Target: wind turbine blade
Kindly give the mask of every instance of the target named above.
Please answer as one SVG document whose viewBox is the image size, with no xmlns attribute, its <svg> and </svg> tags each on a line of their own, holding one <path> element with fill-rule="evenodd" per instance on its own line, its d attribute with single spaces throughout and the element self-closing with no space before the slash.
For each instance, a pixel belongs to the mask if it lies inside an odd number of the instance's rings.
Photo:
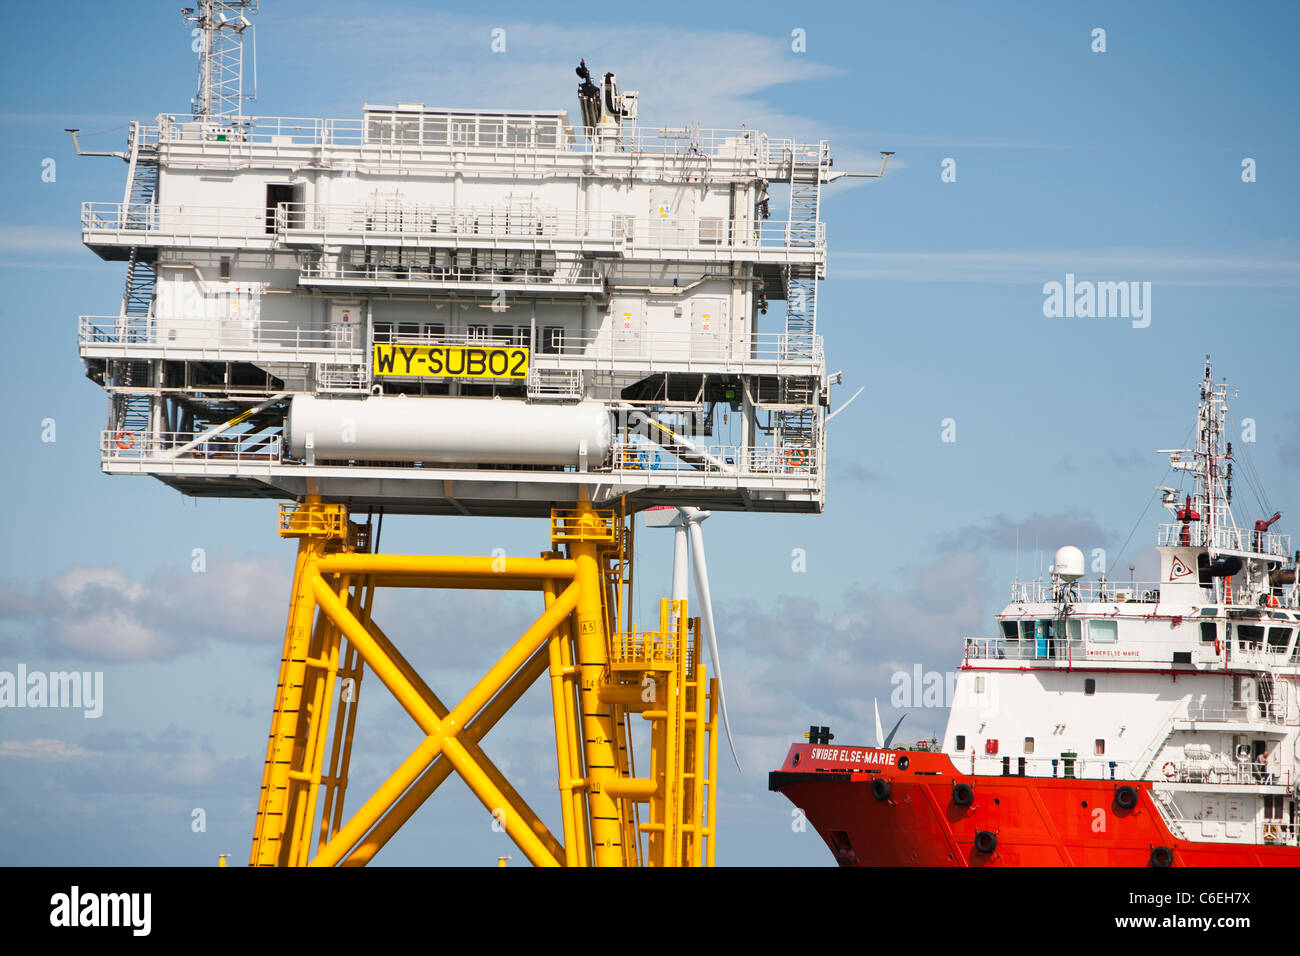
<svg viewBox="0 0 1300 956">
<path fill-rule="evenodd" d="M 834 411 L 827 415 L 823 422 L 823 426 L 836 416 L 846 409 L 864 390 L 865 386 L 859 388 L 857 392 Z"/>
<path fill-rule="evenodd" d="M 738 769 L 743 771 L 735 748 L 726 708 L 719 652 L 712 610 L 702 532 L 696 513 L 693 509 L 690 513 L 683 511 L 689 527 L 692 554 L 691 559 L 702 621 L 709 647 L 713 669 L 718 681 L 719 708 L 730 748 Z"/>
<path fill-rule="evenodd" d="M 885 739 L 881 749 L 886 749 L 890 747 L 898 730 L 906 715 L 904 713 L 898 720 Z"/>
<path fill-rule="evenodd" d="M 884 740 L 884 734 L 880 718 L 879 708 L 877 699 L 873 699 L 873 704 L 875 711 L 875 733 L 876 745 L 878 749 L 884 749 L 885 745 Z"/>
</svg>

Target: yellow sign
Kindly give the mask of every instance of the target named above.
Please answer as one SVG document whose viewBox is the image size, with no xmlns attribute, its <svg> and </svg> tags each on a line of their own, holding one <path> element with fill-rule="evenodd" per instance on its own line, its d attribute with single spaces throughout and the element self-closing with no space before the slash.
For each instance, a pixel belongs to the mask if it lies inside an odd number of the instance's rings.
<svg viewBox="0 0 1300 956">
<path fill-rule="evenodd" d="M 525 347 L 481 346 L 436 346 L 389 344 L 374 344 L 374 375 L 379 376 L 483 378 L 494 379 L 523 379 L 527 377 L 529 365 L 529 349 Z"/>
</svg>

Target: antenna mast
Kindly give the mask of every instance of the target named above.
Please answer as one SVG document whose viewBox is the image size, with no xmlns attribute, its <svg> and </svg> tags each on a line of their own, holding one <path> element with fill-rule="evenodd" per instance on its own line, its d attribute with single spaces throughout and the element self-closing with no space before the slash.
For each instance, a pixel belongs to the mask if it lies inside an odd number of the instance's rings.
<svg viewBox="0 0 1300 956">
<path fill-rule="evenodd" d="M 243 33 L 252 26 L 246 13 L 257 13 L 258 0 L 200 0 L 196 7 L 182 9 L 185 19 L 197 24 L 195 31 L 199 56 L 198 89 L 191 105 L 194 117 L 233 117 L 240 115 L 242 100 L 256 98 L 256 88 L 250 96 L 243 93 Z"/>
</svg>

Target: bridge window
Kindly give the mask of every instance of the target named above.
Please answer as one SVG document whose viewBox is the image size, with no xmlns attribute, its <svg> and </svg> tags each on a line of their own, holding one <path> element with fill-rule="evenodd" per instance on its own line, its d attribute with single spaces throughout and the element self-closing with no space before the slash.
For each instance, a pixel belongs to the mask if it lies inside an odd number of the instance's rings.
<svg viewBox="0 0 1300 956">
<path fill-rule="evenodd" d="M 1264 635 L 1264 630 L 1263 626 L 1242 624 L 1237 626 L 1238 642 L 1240 647 L 1251 647 L 1258 648 L 1262 646 Z"/>
<path fill-rule="evenodd" d="M 1018 641 L 1018 625 L 1016 621 L 1000 621 L 1004 639 L 1008 641 Z"/>
<path fill-rule="evenodd" d="M 1270 649 L 1283 653 L 1290 643 L 1291 629 L 1284 627 L 1269 627 L 1267 640 Z"/>
<path fill-rule="evenodd" d="M 1082 621 L 1077 619 L 1070 619 L 1067 623 L 1067 630 L 1069 642 L 1082 642 Z"/>
<path fill-rule="evenodd" d="M 1217 637 L 1217 623 L 1210 621 L 1204 621 L 1200 623 L 1200 640 L 1204 643 L 1208 643 L 1214 641 Z"/>
<path fill-rule="evenodd" d="M 1113 643 L 1118 641 L 1118 623 L 1114 620 L 1093 620 L 1088 622 L 1089 626 L 1089 640 L 1094 643 Z"/>
</svg>

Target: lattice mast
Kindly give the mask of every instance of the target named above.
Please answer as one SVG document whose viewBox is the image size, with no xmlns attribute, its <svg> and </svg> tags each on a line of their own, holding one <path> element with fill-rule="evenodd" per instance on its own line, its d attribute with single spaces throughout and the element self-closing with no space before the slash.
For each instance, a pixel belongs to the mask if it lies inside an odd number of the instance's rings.
<svg viewBox="0 0 1300 956">
<path fill-rule="evenodd" d="M 192 112 L 195 117 L 234 117 L 242 113 L 242 101 L 256 99 L 256 80 L 252 94 L 245 95 L 243 91 L 244 59 L 244 34 L 253 30 L 248 14 L 257 12 L 258 0 L 200 0 L 196 7 L 182 9 L 185 19 L 196 24 L 194 35 L 199 59 L 197 92 L 192 102 Z"/>
</svg>

